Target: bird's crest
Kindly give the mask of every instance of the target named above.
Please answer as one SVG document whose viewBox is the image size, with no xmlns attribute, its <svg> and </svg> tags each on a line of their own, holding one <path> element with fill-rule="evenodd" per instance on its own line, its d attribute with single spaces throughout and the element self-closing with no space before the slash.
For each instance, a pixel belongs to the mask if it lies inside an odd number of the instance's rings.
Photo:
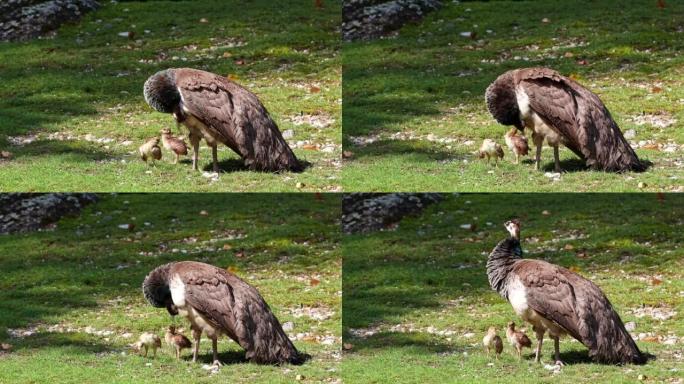
<svg viewBox="0 0 684 384">
<path fill-rule="evenodd" d="M 519 239 L 520 231 L 520 223 L 518 219 L 513 219 L 505 222 L 504 225 L 510 234 L 511 238 Z M 517 249 L 516 251 L 516 256 L 517 254 Z"/>
</svg>

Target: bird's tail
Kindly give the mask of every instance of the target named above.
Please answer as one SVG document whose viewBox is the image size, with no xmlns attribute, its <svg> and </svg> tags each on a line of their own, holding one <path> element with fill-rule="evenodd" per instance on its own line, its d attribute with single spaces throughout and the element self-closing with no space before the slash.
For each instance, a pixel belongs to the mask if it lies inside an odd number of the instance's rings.
<svg viewBox="0 0 684 384">
<path fill-rule="evenodd" d="M 253 142 L 253 155 L 245 157 L 245 162 L 248 167 L 253 170 L 271 172 L 279 172 L 284 171 L 299 172 L 303 171 L 305 167 L 303 163 L 299 161 L 286 141 L 283 137 L 278 127 L 269 115 L 267 111 L 263 108 L 255 108 L 251 110 L 250 123 L 252 126 L 255 136 Z"/>
<path fill-rule="evenodd" d="M 646 166 L 642 163 L 614 120 L 610 116 L 610 114 L 606 108 L 605 112 L 610 118 L 610 124 L 605 129 L 598 132 L 598 137 L 595 144 L 596 148 L 596 159 L 588 159 L 587 166 L 601 170 L 611 172 L 623 172 L 630 171 L 641 172 L 645 170 Z"/>
<path fill-rule="evenodd" d="M 600 363 L 613 364 L 644 364 L 647 360 L 646 356 L 642 353 L 626 329 L 618 314 L 613 309 L 609 303 L 598 311 L 603 313 L 595 313 L 596 318 L 600 319 L 597 333 L 594 335 L 595 343 L 590 349 L 589 354 L 591 358 Z"/>
<path fill-rule="evenodd" d="M 236 319 L 235 329 L 239 344 L 245 349 L 247 359 L 258 364 L 281 364 L 285 363 L 296 364 L 301 364 L 306 360 L 306 356 L 298 351 L 284 331 L 279 321 L 271 311 L 268 305 L 256 290 L 250 285 L 250 289 L 242 290 L 242 297 L 235 297 L 234 311 Z"/>
</svg>

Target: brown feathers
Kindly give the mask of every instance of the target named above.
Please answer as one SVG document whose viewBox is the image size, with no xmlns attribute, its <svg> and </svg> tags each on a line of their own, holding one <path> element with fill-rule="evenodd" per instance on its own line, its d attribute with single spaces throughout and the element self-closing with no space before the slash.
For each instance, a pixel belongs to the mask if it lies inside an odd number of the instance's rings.
<svg viewBox="0 0 684 384">
<path fill-rule="evenodd" d="M 503 349 L 503 344 L 502 340 L 496 333 L 496 327 L 490 327 L 487 333 L 483 339 L 483 344 L 489 356 L 491 349 L 494 349 L 497 360 Z"/>
<path fill-rule="evenodd" d="M 519 359 L 521 359 L 522 349 L 525 347 L 531 348 L 531 340 L 522 332 L 515 329 L 515 322 L 509 322 L 506 331 L 507 338 L 510 344 L 516 349 Z"/>
<path fill-rule="evenodd" d="M 224 144 L 240 155 L 247 167 L 252 170 L 272 172 L 288 171 L 302 171 L 303 167 L 294 154 L 266 109 L 256 95 L 229 79 L 209 72 L 187 68 L 161 70 L 146 81 L 144 88 L 145 99 L 152 107 L 161 112 L 172 113 L 177 122 L 186 126 L 190 131 L 189 139 L 193 147 L 193 168 L 197 169 L 199 141 L 203 138 L 212 149 L 214 171 L 218 171 L 218 162 L 216 156 L 216 147 L 218 143 Z"/>
<path fill-rule="evenodd" d="M 527 138 L 523 134 L 517 135 L 518 130 L 515 127 L 508 131 L 504 137 L 507 147 L 512 151 L 515 156 L 515 163 L 518 164 L 519 162 L 519 157 L 528 155 L 529 148 Z"/>
<path fill-rule="evenodd" d="M 559 144 L 563 144 L 586 162 L 587 166 L 594 169 L 615 172 L 632 171 L 641 171 L 645 169 L 599 97 L 573 80 L 547 68 L 524 68 L 506 72 L 500 76 L 487 88 L 486 99 L 489 110 L 498 122 L 505 125 L 511 125 L 521 130 L 525 127 L 532 129 L 535 144 L 539 149 L 545 139 L 555 150 L 555 168 L 559 169 L 557 150 Z M 537 160 L 538 168 L 540 151 L 537 150 Z"/>
<path fill-rule="evenodd" d="M 191 348 L 192 345 L 189 339 L 185 336 L 177 332 L 175 326 L 171 325 L 168 329 L 165 335 L 165 340 L 166 344 L 174 348 L 176 354 L 176 358 L 179 360 L 182 349 Z"/>
<path fill-rule="evenodd" d="M 177 163 L 180 155 L 187 155 L 188 153 L 187 147 L 185 141 L 172 135 L 170 129 L 164 128 L 161 132 L 162 143 L 164 148 L 174 153 L 175 157 L 174 164 Z"/>
<path fill-rule="evenodd" d="M 159 146 L 159 138 L 155 137 L 147 140 L 144 144 L 139 147 L 139 153 L 142 160 L 146 162 L 149 158 L 153 162 L 162 158 L 161 148 Z"/>
</svg>

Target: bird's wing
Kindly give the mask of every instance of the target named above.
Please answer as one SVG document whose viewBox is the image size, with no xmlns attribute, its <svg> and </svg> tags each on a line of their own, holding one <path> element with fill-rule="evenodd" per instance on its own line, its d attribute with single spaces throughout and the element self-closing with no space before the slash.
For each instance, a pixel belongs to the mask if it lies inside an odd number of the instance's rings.
<svg viewBox="0 0 684 384">
<path fill-rule="evenodd" d="M 175 69 L 175 75 L 176 83 L 181 95 L 183 106 L 194 116 L 201 121 L 225 144 L 241 155 L 238 144 L 251 141 L 243 137 L 246 131 L 241 128 L 238 123 L 239 119 L 237 115 L 242 112 L 236 110 L 234 98 L 239 97 L 239 93 L 244 90 L 226 78 L 207 72 L 190 69 Z"/>
<path fill-rule="evenodd" d="M 539 260 L 520 260 L 514 265 L 512 273 L 519 277 L 526 290 L 527 305 L 546 319 L 552 321 L 561 327 L 577 340 L 583 342 L 583 325 L 579 319 L 574 307 L 578 306 L 574 283 L 577 283 L 573 277 L 571 272 L 561 267 Z"/>
<path fill-rule="evenodd" d="M 595 139 L 591 136 L 595 133 L 591 116 L 586 113 L 587 108 L 582 106 L 586 102 L 567 79 L 554 71 L 542 68 L 534 68 L 521 73 L 518 77 L 518 83 L 528 96 L 530 108 L 534 111 L 551 126 L 555 128 L 563 138 L 563 143 L 576 154 L 583 159 L 591 157 L 595 151 L 593 147 Z"/>
<path fill-rule="evenodd" d="M 190 268 L 185 268 L 182 274 L 178 274 L 185 286 L 185 297 L 186 305 L 190 305 L 198 312 L 214 327 L 225 331 L 229 337 L 235 339 L 235 325 L 236 321 L 233 309 L 235 302 L 232 283 L 225 273 L 221 273 L 221 269 L 200 264 L 195 264 Z"/>
</svg>

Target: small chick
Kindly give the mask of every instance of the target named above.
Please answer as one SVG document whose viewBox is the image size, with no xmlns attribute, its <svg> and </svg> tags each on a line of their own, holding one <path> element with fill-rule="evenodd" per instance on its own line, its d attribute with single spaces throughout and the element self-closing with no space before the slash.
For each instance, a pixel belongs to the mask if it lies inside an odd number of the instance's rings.
<svg viewBox="0 0 684 384">
<path fill-rule="evenodd" d="M 507 338 L 510 344 L 516 349 L 520 361 L 523 347 L 531 348 L 531 341 L 523 332 L 515 330 L 515 322 L 509 322 L 508 327 L 506 331 Z"/>
<path fill-rule="evenodd" d="M 153 352 L 153 356 L 156 357 L 156 350 L 161 347 L 161 339 L 155 334 L 146 332 L 141 334 L 137 342 L 133 345 L 136 351 L 140 352 L 144 349 L 144 357 L 147 357 L 148 348 L 152 348 Z"/>
<path fill-rule="evenodd" d="M 186 143 L 181 139 L 173 136 L 169 128 L 165 128 L 161 130 L 162 143 L 164 148 L 174 153 L 175 155 L 175 159 L 173 163 L 176 164 L 178 161 L 180 155 L 187 155 L 188 151 Z"/>
<path fill-rule="evenodd" d="M 167 345 L 172 346 L 175 350 L 177 359 L 180 359 L 180 354 L 183 348 L 191 348 L 191 343 L 189 339 L 185 336 L 181 334 L 176 332 L 175 326 L 171 325 L 168 329 L 165 335 L 165 341 Z"/>
<path fill-rule="evenodd" d="M 154 164 L 154 160 L 160 160 L 162 156 L 161 149 L 158 144 L 159 144 L 159 138 L 155 137 L 147 140 L 144 144 L 139 147 L 139 152 L 142 160 L 146 162 L 150 158 Z"/>
<path fill-rule="evenodd" d="M 488 356 L 489 356 L 491 349 L 494 348 L 497 360 L 503 349 L 503 344 L 502 340 L 496 333 L 496 327 L 490 327 L 487 333 L 483 339 L 483 344 L 486 350 Z"/>
<path fill-rule="evenodd" d="M 519 157 L 528 155 L 529 149 L 528 142 L 527 138 L 523 135 L 517 135 L 517 128 L 513 128 L 505 134 L 504 138 L 507 146 L 512 151 L 515 156 L 515 164 L 519 164 Z"/>
<path fill-rule="evenodd" d="M 503 159 L 504 153 L 502 147 L 497 143 L 493 140 L 489 139 L 484 139 L 479 151 L 478 152 L 478 158 L 487 158 L 487 163 L 489 163 L 490 157 L 494 157 L 498 166 L 498 160 L 499 158 Z"/>
</svg>

